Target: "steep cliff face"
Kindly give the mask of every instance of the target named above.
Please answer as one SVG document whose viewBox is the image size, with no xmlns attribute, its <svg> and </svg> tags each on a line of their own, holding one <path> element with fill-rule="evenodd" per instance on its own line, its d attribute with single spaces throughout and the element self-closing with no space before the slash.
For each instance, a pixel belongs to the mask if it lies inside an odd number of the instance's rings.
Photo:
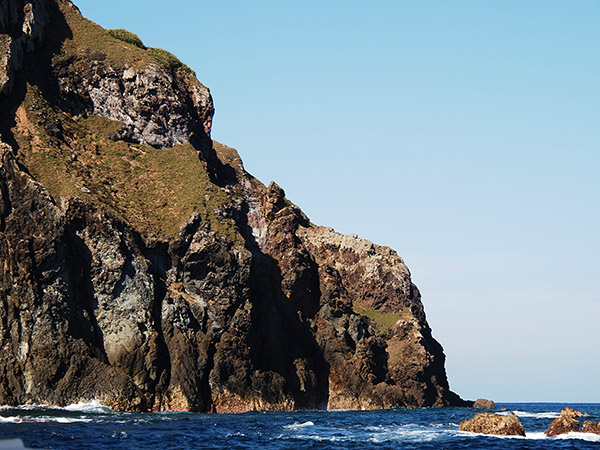
<svg viewBox="0 0 600 450">
<path fill-rule="evenodd" d="M 266 187 L 246 172 L 236 151 L 209 139 L 214 105 L 209 92 L 186 66 L 169 54 L 117 36 L 84 19 L 69 0 L 7 0 L 0 5 L 0 404 L 48 403 L 62 405 L 95 398 L 119 410 L 245 411 L 255 409 L 284 410 L 303 408 L 369 408 L 459 405 L 463 403 L 447 386 L 442 347 L 432 338 L 417 290 L 404 263 L 391 249 L 313 225 L 274 182 Z"/>
</svg>

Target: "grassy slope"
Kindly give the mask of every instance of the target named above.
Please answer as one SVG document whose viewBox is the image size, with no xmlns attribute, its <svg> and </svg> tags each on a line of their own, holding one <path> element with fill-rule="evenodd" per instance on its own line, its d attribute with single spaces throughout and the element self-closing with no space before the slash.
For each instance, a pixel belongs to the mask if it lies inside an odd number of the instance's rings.
<svg viewBox="0 0 600 450">
<path fill-rule="evenodd" d="M 121 34 L 114 32 L 126 30 L 107 30 L 82 16 L 77 8 L 70 2 L 63 0 L 59 3 L 62 12 L 72 32 L 72 39 L 67 39 L 63 45 L 63 53 L 58 58 L 73 58 L 76 70 L 86 70 L 87 57 L 103 60 L 116 70 L 122 69 L 126 66 L 141 69 L 151 62 L 178 72 L 182 75 L 190 75 L 194 73 L 171 53 L 163 49 L 147 48 L 132 42 L 128 38 L 123 39 Z"/>
<path fill-rule="evenodd" d="M 225 191 L 210 182 L 205 165 L 191 145 L 187 144 L 165 149 L 157 149 L 147 146 L 111 140 L 110 136 L 120 127 L 120 123 L 96 116 L 85 119 L 76 119 L 48 104 L 35 86 L 29 86 L 25 101 L 18 113 L 18 122 L 15 133 L 20 145 L 20 158 L 33 176 L 44 184 L 52 196 L 57 199 L 76 196 L 108 210 L 125 220 L 144 235 L 156 238 L 177 235 L 180 228 L 193 212 L 199 213 L 210 224 L 212 229 L 235 241 L 240 239 L 232 220 L 220 216 L 219 211 L 226 208 L 230 201 Z"/>
<path fill-rule="evenodd" d="M 193 212 L 200 214 L 212 229 L 238 243 L 242 240 L 232 219 L 221 217 L 221 212 L 231 204 L 230 195 L 210 181 L 205 164 L 191 145 L 187 144 L 165 149 L 160 149 L 110 139 L 123 124 L 96 116 L 84 119 L 73 117 L 47 102 L 42 93 L 36 86 L 28 85 L 25 99 L 17 113 L 17 125 L 13 131 L 19 144 L 19 159 L 35 178 L 44 184 L 50 194 L 57 200 L 76 196 L 114 214 L 130 224 L 144 235 L 153 238 L 174 237 Z M 86 73 L 90 68 L 90 60 L 95 60 L 118 71 L 126 66 L 139 69 L 151 63 L 166 64 L 153 55 L 152 49 L 145 49 L 114 37 L 106 30 L 81 16 L 79 10 L 68 0 L 60 0 L 59 4 L 73 37 L 64 41 L 61 52 L 55 56 L 55 60 L 69 61 L 72 73 Z M 169 67 L 176 75 L 189 76 L 184 65 Z"/>
<path fill-rule="evenodd" d="M 126 66 L 140 68 L 151 62 L 155 62 L 148 52 L 132 44 L 117 39 L 111 36 L 108 31 L 91 21 L 83 17 L 75 6 L 67 1 L 60 1 L 61 10 L 71 30 L 73 37 L 65 41 L 63 45 L 63 54 L 59 57 L 79 57 L 81 62 L 90 56 L 95 57 L 102 56 L 108 64 L 117 69 Z"/>
</svg>

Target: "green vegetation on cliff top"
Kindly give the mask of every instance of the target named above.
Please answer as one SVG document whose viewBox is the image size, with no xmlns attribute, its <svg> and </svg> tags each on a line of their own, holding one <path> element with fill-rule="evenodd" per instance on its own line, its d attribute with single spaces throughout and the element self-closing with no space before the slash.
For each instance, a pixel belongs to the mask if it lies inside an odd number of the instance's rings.
<svg viewBox="0 0 600 450">
<path fill-rule="evenodd" d="M 85 119 L 72 117 L 49 106 L 36 87 L 29 86 L 15 131 L 21 149 L 20 158 L 33 176 L 43 184 L 54 198 L 79 197 L 120 217 L 146 236 L 157 237 L 178 235 L 180 228 L 193 213 L 197 213 L 219 234 L 239 243 L 241 238 L 232 219 L 222 217 L 221 213 L 231 202 L 226 193 L 210 181 L 205 164 L 191 145 L 186 144 L 164 149 L 112 140 L 110 136 L 121 127 L 121 123 L 96 116 Z"/>
<path fill-rule="evenodd" d="M 134 45 L 139 48 L 146 49 L 146 47 L 143 43 L 141 39 L 135 34 L 127 30 L 123 29 L 111 29 L 107 30 L 109 35 L 124 42 Z"/>
<path fill-rule="evenodd" d="M 93 22 L 83 17 L 75 6 L 69 2 L 60 2 L 61 10 L 72 33 L 72 38 L 65 41 L 63 45 L 63 55 L 58 57 L 73 57 L 90 56 L 94 59 L 107 60 L 116 70 L 125 66 L 141 68 L 152 62 L 156 63 L 167 69 L 175 72 L 180 71 L 186 75 L 190 75 L 194 72 L 173 54 L 165 50 L 157 48 L 147 48 L 136 34 L 123 29 L 106 30 Z M 78 64 L 85 64 L 86 59 L 78 58 Z M 83 67 L 77 67 L 80 71 Z"/>
</svg>

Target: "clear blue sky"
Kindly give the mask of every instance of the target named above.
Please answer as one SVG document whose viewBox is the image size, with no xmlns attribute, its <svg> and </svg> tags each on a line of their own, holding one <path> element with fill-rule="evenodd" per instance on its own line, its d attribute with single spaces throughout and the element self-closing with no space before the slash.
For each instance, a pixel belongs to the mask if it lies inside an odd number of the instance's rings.
<svg viewBox="0 0 600 450">
<path fill-rule="evenodd" d="M 465 398 L 489 397 L 498 401 L 533 401 L 600 402 L 597 376 L 600 371 L 600 49 L 600 4 L 597 0 L 459 1 L 233 1 L 75 0 L 85 15 L 107 28 L 126 28 L 138 34 L 147 45 L 169 49 L 196 71 L 199 79 L 210 88 L 217 106 L 212 137 L 239 150 L 247 170 L 266 183 L 276 180 L 313 221 L 393 247 L 405 259 L 419 288 L 434 335 L 445 347 L 450 387 Z"/>
</svg>

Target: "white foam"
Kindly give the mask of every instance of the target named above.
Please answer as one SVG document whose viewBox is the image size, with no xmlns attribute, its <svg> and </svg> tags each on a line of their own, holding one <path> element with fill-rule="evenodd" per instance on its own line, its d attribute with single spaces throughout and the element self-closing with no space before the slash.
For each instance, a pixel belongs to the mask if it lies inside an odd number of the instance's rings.
<svg viewBox="0 0 600 450">
<path fill-rule="evenodd" d="M 29 405 L 24 405 L 14 406 L 4 405 L 0 406 L 0 410 L 32 410 L 42 408 L 46 408 L 49 406 L 35 404 L 31 404 Z"/>
<path fill-rule="evenodd" d="M 0 423 L 17 423 L 22 422 L 22 418 L 20 417 L 4 417 L 0 416 Z"/>
<path fill-rule="evenodd" d="M 562 434 L 555 437 L 557 439 L 575 439 L 588 441 L 593 442 L 600 442 L 600 435 L 592 433 L 574 432 L 570 432 L 568 433 Z"/>
<path fill-rule="evenodd" d="M 526 433 L 526 436 L 510 435 L 497 435 L 491 434 L 477 433 L 462 431 L 457 431 L 457 435 L 463 436 L 478 437 L 484 437 L 500 439 L 541 439 L 538 435 L 540 433 Z M 546 436 L 542 433 L 541 433 L 544 437 Z"/>
<path fill-rule="evenodd" d="M 526 439 L 535 440 L 547 439 L 547 437 L 545 434 L 545 432 L 526 432 Z"/>
<path fill-rule="evenodd" d="M 96 413 L 100 413 L 115 412 L 109 407 L 104 405 L 98 400 L 94 400 L 85 402 L 83 401 L 63 407 L 55 406 L 54 405 L 38 404 L 11 406 L 6 405 L 0 406 L 0 410 L 14 410 L 29 411 L 42 409 L 43 410 L 54 410 L 59 411 L 64 410 L 73 412 Z"/>
<path fill-rule="evenodd" d="M 506 411 L 499 414 L 505 415 L 509 415 L 513 413 L 519 417 L 528 418 L 548 419 L 552 419 L 560 417 L 560 412 L 541 412 L 535 413 L 523 411 Z"/>
<path fill-rule="evenodd" d="M 482 437 L 490 437 L 500 439 L 520 439 L 533 440 L 558 439 L 567 440 L 572 439 L 589 441 L 594 442 L 600 442 L 600 435 L 591 433 L 571 432 L 559 435 L 555 437 L 547 437 L 545 432 L 526 432 L 526 436 L 505 436 L 486 434 L 466 432 L 459 432 L 457 433 L 463 436 Z"/>
<path fill-rule="evenodd" d="M 316 425 L 313 423 L 315 422 L 309 421 L 301 423 L 296 423 L 284 426 L 284 428 L 292 429 L 296 429 L 308 427 Z"/>
<path fill-rule="evenodd" d="M 390 430 L 372 435 L 368 440 L 371 442 L 379 443 L 386 442 L 428 442 L 433 441 L 445 435 L 437 430 L 419 429 L 397 429 L 395 430 Z"/>
<path fill-rule="evenodd" d="M 0 416 L 0 423 L 44 423 L 48 422 L 51 423 L 65 423 L 86 422 L 90 422 L 94 420 L 90 418 L 76 418 L 56 417 L 44 416 L 36 417 L 18 416 L 14 416 L 4 417 Z"/>
<path fill-rule="evenodd" d="M 310 428 L 304 428 L 303 432 L 292 437 L 298 439 L 305 439 L 334 442 L 347 441 L 371 443 L 400 442 L 429 442 L 446 437 L 455 433 L 447 428 L 443 429 L 435 427 L 428 427 L 411 424 L 405 425 L 352 427 L 351 429 L 347 429 L 331 428 L 327 429 L 319 428 L 313 432 L 309 432 Z M 299 428 L 297 423 L 292 426 L 286 428 Z"/>
<path fill-rule="evenodd" d="M 80 402 L 66 406 L 64 409 L 68 411 L 74 411 L 92 413 L 99 413 L 114 412 L 111 408 L 102 404 L 99 400 L 94 400 L 87 402 Z"/>
</svg>

